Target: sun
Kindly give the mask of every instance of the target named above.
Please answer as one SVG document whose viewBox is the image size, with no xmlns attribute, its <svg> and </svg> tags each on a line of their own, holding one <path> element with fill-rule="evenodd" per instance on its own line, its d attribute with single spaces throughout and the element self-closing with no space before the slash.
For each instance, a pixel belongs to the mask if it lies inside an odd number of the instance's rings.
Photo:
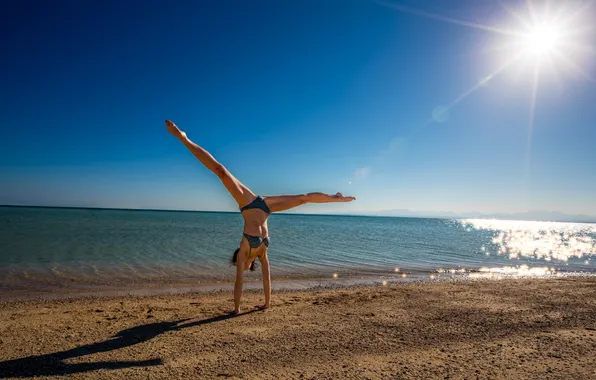
<svg viewBox="0 0 596 380">
<path fill-rule="evenodd" d="M 558 46 L 562 41 L 563 34 L 559 25 L 552 22 L 544 22 L 532 27 L 525 37 L 523 42 L 524 48 L 535 57 L 541 57 L 548 54 L 549 55 L 555 53 Z"/>
<path fill-rule="evenodd" d="M 496 33 L 502 35 L 504 46 L 508 50 L 502 58 L 504 62 L 508 62 L 508 67 L 518 61 L 522 64 L 527 63 L 532 63 L 545 73 L 548 65 L 550 73 L 567 71 L 588 80 L 593 80 L 586 70 L 590 64 L 589 56 L 594 44 L 591 16 L 596 9 L 593 1 L 579 2 L 547 1 L 536 1 L 528 0 L 525 6 L 517 8 L 510 8 L 501 3 L 502 8 L 511 16 Z"/>
</svg>

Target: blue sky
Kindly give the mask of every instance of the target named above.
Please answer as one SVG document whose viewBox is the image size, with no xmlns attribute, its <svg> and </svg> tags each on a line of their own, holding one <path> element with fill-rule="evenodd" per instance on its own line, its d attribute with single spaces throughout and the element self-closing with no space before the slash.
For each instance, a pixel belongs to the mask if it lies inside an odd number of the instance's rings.
<svg viewBox="0 0 596 380">
<path fill-rule="evenodd" d="M 583 45 L 570 64 L 559 58 L 541 72 L 531 135 L 529 132 L 534 62 L 515 62 L 489 80 L 478 84 L 507 60 L 502 50 L 490 50 L 505 40 L 500 34 L 447 21 L 454 18 L 486 25 L 514 25 L 515 18 L 496 1 L 347 1 L 125 1 L 59 1 L 51 2 L 21 1 L 5 5 L 0 15 L 2 54 L 0 61 L 0 123 L 3 127 L 0 142 L 0 204 L 207 210 L 236 210 L 236 205 L 215 176 L 201 166 L 181 144 L 165 132 L 164 119 L 172 119 L 196 142 L 206 148 L 256 193 L 267 195 L 319 191 L 354 195 L 359 199 L 351 204 L 307 205 L 298 212 L 365 212 L 393 209 L 432 211 L 524 212 L 531 209 L 596 215 L 596 127 L 596 92 L 593 30 L 577 32 L 573 40 Z M 594 6 L 580 11 L 573 25 L 582 26 L 594 14 Z M 523 14 L 525 2 L 507 1 L 506 6 Z M 477 89 L 454 104 L 455 99 L 473 88 Z"/>
</svg>

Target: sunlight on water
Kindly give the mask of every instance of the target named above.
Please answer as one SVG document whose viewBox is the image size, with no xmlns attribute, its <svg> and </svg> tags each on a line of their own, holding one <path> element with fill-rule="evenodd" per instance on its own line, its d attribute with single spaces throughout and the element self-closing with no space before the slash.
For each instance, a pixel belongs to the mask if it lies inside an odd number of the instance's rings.
<svg viewBox="0 0 596 380">
<path fill-rule="evenodd" d="M 530 267 L 527 265 L 521 265 L 519 266 L 511 266 L 488 268 L 490 267 L 483 267 L 478 270 L 478 273 L 472 273 L 468 276 L 472 278 L 479 277 L 492 277 L 505 275 L 510 276 L 543 276 L 552 275 L 557 273 L 555 268 L 543 267 Z"/>
<path fill-rule="evenodd" d="M 555 260 L 565 262 L 572 258 L 581 258 L 585 256 L 596 254 L 596 224 L 545 222 L 468 219 L 461 221 L 464 228 L 472 228 L 478 230 L 487 230 L 495 232 L 491 242 L 497 254 L 507 256 L 511 259 L 516 259 L 522 257 L 541 259 L 548 261 Z M 484 253 L 488 249 L 483 246 L 481 249 Z"/>
</svg>

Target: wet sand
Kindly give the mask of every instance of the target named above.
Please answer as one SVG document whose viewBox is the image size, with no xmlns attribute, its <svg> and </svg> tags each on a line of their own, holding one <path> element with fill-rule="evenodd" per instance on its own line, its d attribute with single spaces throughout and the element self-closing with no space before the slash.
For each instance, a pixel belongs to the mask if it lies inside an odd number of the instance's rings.
<svg viewBox="0 0 596 380">
<path fill-rule="evenodd" d="M 244 296 L 245 313 L 239 316 L 226 315 L 233 305 L 231 289 L 223 292 L 24 301 L 0 303 L 0 377 L 47 377 L 152 379 L 157 378 L 255 378 L 272 379 L 303 378 L 307 379 L 468 378 L 585 379 L 596 378 L 596 278 L 576 277 L 572 278 L 449 281 L 395 284 L 327 290 L 323 289 L 274 292 L 271 309 L 264 312 L 250 309 L 263 300 L 261 292 L 249 292 Z"/>
</svg>

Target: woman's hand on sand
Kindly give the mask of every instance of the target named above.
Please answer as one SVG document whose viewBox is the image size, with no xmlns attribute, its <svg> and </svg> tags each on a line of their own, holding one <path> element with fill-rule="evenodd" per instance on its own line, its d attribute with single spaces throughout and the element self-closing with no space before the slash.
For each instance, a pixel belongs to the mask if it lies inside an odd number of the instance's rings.
<svg viewBox="0 0 596 380">
<path fill-rule="evenodd" d="M 165 121 L 167 128 L 168 132 L 178 138 L 186 135 L 185 134 L 185 133 L 180 130 L 176 125 L 176 124 L 169 120 L 167 120 Z"/>
<path fill-rule="evenodd" d="M 332 197 L 335 198 L 337 202 L 350 202 L 356 200 L 356 198 L 351 196 L 345 197 L 347 196 L 344 196 L 339 192 Z"/>
</svg>

